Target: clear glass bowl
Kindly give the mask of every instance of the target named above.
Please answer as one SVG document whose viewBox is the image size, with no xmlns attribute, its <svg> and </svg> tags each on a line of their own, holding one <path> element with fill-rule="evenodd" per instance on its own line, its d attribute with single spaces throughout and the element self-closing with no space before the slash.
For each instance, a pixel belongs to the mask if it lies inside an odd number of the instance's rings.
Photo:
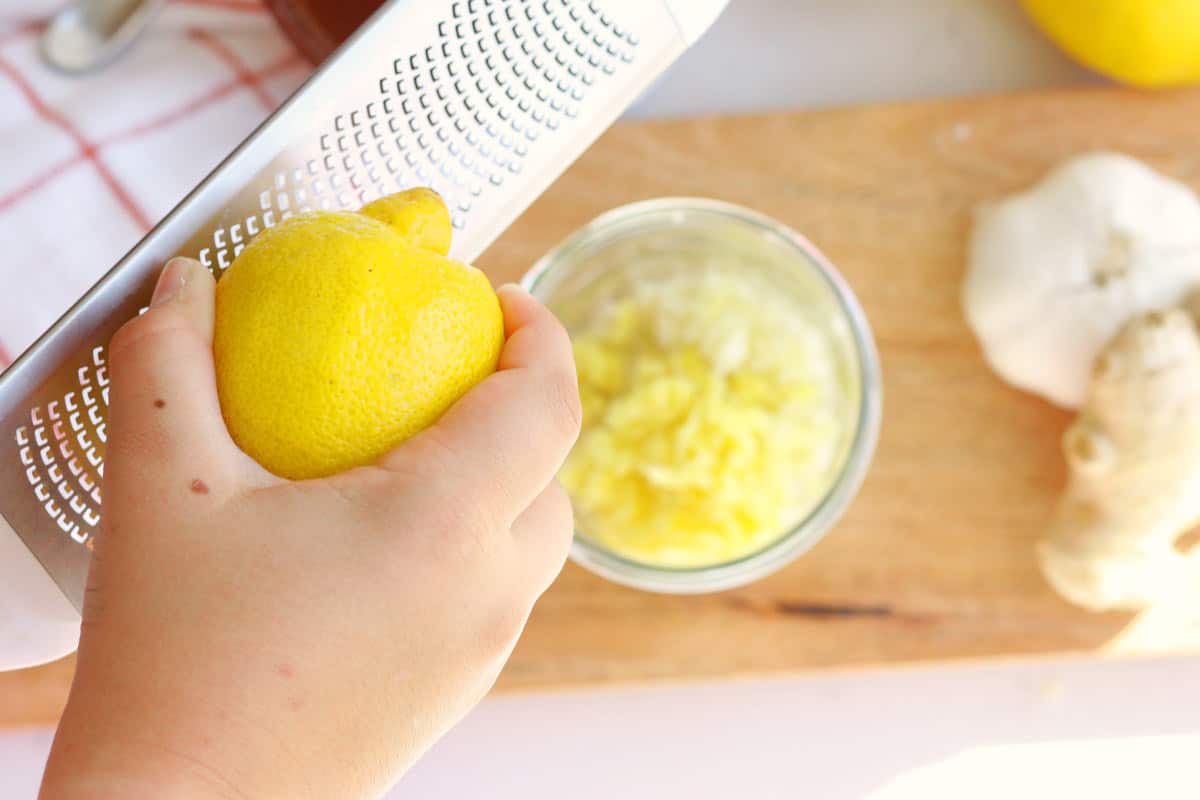
<svg viewBox="0 0 1200 800">
<path fill-rule="evenodd" d="M 841 379 L 857 408 L 847 409 L 845 434 L 827 487 L 803 518 L 762 549 L 732 561 L 701 567 L 674 568 L 641 563 L 622 556 L 589 539 L 586 531 L 577 529 L 572 549 L 572 560 L 615 582 L 650 591 L 679 594 L 718 591 L 746 584 L 778 570 L 814 545 L 838 520 L 859 489 L 873 454 L 880 427 L 882 386 L 877 353 L 865 315 L 850 289 L 823 255 L 801 235 L 762 214 L 733 205 L 705 199 L 665 198 L 632 204 L 608 212 L 575 233 L 539 261 L 523 279 L 526 288 L 557 312 L 570 332 L 574 326 L 570 306 L 587 306 L 598 287 L 613 283 L 614 271 L 637 269 L 637 280 L 653 281 L 695 259 L 717 259 L 740 270 L 758 270 L 776 293 L 796 297 L 796 312 L 816 321 L 833 343 Z"/>
</svg>

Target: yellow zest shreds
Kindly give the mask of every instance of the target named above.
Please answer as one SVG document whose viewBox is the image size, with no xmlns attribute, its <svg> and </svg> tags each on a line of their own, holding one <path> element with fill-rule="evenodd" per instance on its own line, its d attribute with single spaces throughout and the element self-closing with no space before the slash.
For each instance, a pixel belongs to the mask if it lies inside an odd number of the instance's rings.
<svg viewBox="0 0 1200 800">
<path fill-rule="evenodd" d="M 797 302 L 737 274 L 703 270 L 653 282 L 631 283 L 624 295 L 598 309 L 573 337 L 584 411 L 584 430 L 560 476 L 573 498 L 582 535 L 600 545 L 636 562 L 665 567 L 703 567 L 750 555 L 777 540 L 815 504 L 831 482 L 847 425 L 843 413 L 847 405 L 834 348 L 827 334 L 803 316 Z"/>
</svg>

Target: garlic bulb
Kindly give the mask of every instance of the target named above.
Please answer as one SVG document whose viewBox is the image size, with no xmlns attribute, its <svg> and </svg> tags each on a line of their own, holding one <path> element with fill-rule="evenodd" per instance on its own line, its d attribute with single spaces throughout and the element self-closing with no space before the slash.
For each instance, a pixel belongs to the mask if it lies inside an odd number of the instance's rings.
<svg viewBox="0 0 1200 800">
<path fill-rule="evenodd" d="M 1188 186 L 1160 175 L 1135 159 L 1116 154 L 1096 153 L 1072 159 L 1028 191 L 979 210 L 969 245 L 969 265 L 964 290 L 964 310 L 992 368 L 1006 381 L 1066 407 L 1077 408 L 1086 398 L 1092 365 L 1101 349 L 1134 314 L 1176 305 L 1191 288 L 1200 283 L 1200 202 Z"/>
</svg>

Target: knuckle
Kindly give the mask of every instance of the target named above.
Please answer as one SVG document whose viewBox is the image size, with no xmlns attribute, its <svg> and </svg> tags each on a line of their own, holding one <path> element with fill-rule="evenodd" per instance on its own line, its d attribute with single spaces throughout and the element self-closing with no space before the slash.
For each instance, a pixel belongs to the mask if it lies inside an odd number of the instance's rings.
<svg viewBox="0 0 1200 800">
<path fill-rule="evenodd" d="M 555 541 L 565 535 L 569 538 L 574 522 L 573 508 L 568 494 L 558 481 L 554 479 L 536 500 L 527 513 L 537 520 L 540 527 L 550 534 Z"/>
<path fill-rule="evenodd" d="M 169 309 L 157 309 L 149 311 L 125 323 L 114 335 L 109 343 L 108 356 L 115 369 L 132 364 L 178 341 L 181 336 L 186 334 L 186 328 L 176 314 Z"/>
<path fill-rule="evenodd" d="M 573 537 L 574 525 L 574 517 L 573 506 L 567 491 L 556 479 L 549 492 L 551 498 L 549 502 L 553 503 L 553 511 L 552 524 L 556 533 L 560 534 L 564 552 Z"/>
<path fill-rule="evenodd" d="M 539 596 L 557 579 L 567 559 L 574 536 L 574 516 L 571 501 L 565 490 L 556 484 L 553 489 L 549 490 L 543 500 L 549 507 L 544 517 L 544 527 L 537 539 L 536 571 L 539 579 L 536 589 Z"/>
<path fill-rule="evenodd" d="M 389 467 L 392 471 L 411 475 L 420 480 L 435 482 L 434 488 L 438 488 L 440 478 L 455 474 L 458 470 L 461 457 L 456 448 L 448 441 L 441 428 L 435 425 L 422 431 L 416 436 L 404 442 L 398 450 L 394 451 L 389 462 Z"/>
<path fill-rule="evenodd" d="M 576 440 L 581 430 L 583 415 L 574 363 L 549 370 L 543 383 L 544 394 L 550 421 L 554 428 L 572 443 Z"/>
<path fill-rule="evenodd" d="M 108 350 L 108 359 L 114 368 L 127 362 L 129 358 L 129 354 L 133 351 L 143 334 L 143 317 L 137 317 L 123 324 L 110 339 Z"/>
<path fill-rule="evenodd" d="M 425 526 L 431 549 L 431 558 L 437 563 L 458 567 L 478 562 L 486 557 L 491 550 L 490 542 L 493 538 L 495 526 L 488 511 L 479 502 L 464 502 L 459 498 L 453 501 L 439 502 L 437 509 L 426 515 Z"/>
<path fill-rule="evenodd" d="M 515 601 L 499 602 L 482 621 L 481 629 L 478 633 L 477 639 L 487 654 L 492 657 L 505 657 L 512 649 L 524 630 L 530 610 L 525 603 Z"/>
</svg>

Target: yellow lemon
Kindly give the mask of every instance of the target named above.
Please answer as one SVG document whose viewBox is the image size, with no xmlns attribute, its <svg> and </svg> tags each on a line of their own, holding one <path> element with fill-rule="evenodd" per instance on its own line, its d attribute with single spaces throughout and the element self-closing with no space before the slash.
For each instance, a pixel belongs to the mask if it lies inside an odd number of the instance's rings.
<svg viewBox="0 0 1200 800">
<path fill-rule="evenodd" d="M 1164 87 L 1184 85 L 1200 81 L 1200 0 L 1022 0 L 1023 5 L 1037 24 L 1066 51 L 1083 64 L 1120 81 L 1143 87 Z"/>
<path fill-rule="evenodd" d="M 411 244 L 420 248 L 431 250 L 442 255 L 447 255 L 451 246 L 452 226 L 450 214 L 440 196 L 431 189 L 421 187 L 385 196 L 363 207 L 360 213 L 378 220 L 391 227 Z"/>
<path fill-rule="evenodd" d="M 503 342 L 503 321 L 498 299 L 482 272 L 444 256 L 449 244 L 448 216 L 438 196 L 423 189 L 378 200 L 359 213 L 319 212 L 297 215 L 261 233 L 241 253 L 217 283 L 213 350 L 222 412 L 233 438 L 241 448 L 274 474 L 296 480 L 326 476 L 371 462 L 434 421 L 473 386 L 495 370 Z"/>
</svg>

